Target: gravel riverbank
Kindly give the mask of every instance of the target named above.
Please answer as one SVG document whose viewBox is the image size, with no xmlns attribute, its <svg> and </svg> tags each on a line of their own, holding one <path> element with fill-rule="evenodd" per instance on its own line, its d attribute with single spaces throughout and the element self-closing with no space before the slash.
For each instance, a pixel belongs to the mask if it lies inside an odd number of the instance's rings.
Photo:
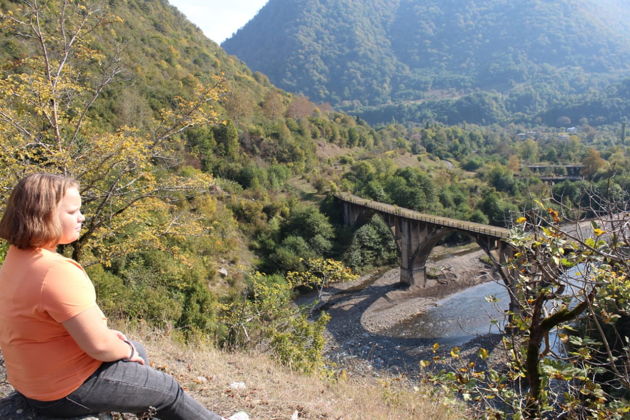
<svg viewBox="0 0 630 420">
<path fill-rule="evenodd" d="M 485 254 L 480 249 L 456 255 L 445 256 L 429 262 L 427 269 L 438 281 L 438 285 L 429 289 L 414 288 L 404 289 L 399 284 L 399 268 L 388 269 L 362 277 L 354 282 L 335 285 L 325 291 L 320 307 L 332 316 L 327 329 L 327 356 L 342 368 L 361 374 L 375 376 L 382 369 L 412 377 L 418 375 L 418 361 L 432 359 L 434 355 L 432 348 L 437 339 L 395 334 L 397 326 L 422 314 L 436 305 L 440 299 L 450 294 L 477 284 L 493 280 L 492 271 L 479 259 Z M 476 353 L 480 346 L 492 351 L 500 341 L 500 334 L 487 334 L 475 337 L 461 345 L 463 359 L 476 359 Z M 437 354 L 447 358 L 450 348 L 444 344 Z"/>
</svg>

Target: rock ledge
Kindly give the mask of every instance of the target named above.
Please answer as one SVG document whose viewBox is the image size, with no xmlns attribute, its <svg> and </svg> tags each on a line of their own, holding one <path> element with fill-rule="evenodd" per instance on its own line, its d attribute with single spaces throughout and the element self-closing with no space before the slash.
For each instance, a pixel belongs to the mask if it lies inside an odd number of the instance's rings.
<svg viewBox="0 0 630 420">
<path fill-rule="evenodd" d="M 32 408 L 28 406 L 24 397 L 14 392 L 5 398 L 0 399 L 0 419 L 7 420 L 61 420 L 55 418 L 38 416 Z M 102 413 L 97 415 L 82 416 L 64 420 L 114 420 L 110 413 Z"/>
</svg>

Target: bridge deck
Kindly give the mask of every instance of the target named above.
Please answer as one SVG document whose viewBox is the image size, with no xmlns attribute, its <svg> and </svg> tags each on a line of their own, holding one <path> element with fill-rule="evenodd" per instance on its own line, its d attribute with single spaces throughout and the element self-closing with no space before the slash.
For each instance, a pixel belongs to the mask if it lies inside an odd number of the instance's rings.
<svg viewBox="0 0 630 420">
<path fill-rule="evenodd" d="M 334 196 L 343 201 L 368 208 L 379 212 L 401 217 L 412 220 L 416 220 L 443 226 L 466 232 L 479 233 L 500 239 L 507 239 L 509 236 L 509 229 L 455 219 L 431 215 L 400 207 L 366 199 L 361 198 L 348 193 L 338 193 Z"/>
</svg>

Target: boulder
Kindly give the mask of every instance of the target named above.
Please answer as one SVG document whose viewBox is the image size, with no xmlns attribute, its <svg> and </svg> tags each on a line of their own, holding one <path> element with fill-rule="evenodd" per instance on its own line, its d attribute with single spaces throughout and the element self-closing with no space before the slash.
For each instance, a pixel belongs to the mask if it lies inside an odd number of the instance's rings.
<svg viewBox="0 0 630 420">
<path fill-rule="evenodd" d="M 35 412 L 27 403 L 23 396 L 14 392 L 8 396 L 0 400 L 0 419 L 5 420 L 58 420 L 54 418 L 39 416 Z M 110 413 L 100 413 L 102 414 L 76 417 L 69 420 L 114 420 Z"/>
</svg>

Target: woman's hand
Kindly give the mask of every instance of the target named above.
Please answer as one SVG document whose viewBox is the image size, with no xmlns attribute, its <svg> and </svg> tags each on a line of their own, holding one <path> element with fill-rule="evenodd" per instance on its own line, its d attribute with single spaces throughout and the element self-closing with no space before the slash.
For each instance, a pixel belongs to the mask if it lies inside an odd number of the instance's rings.
<svg viewBox="0 0 630 420">
<path fill-rule="evenodd" d="M 139 353 L 132 342 L 128 340 L 124 333 L 120 331 L 111 329 L 111 331 L 115 333 L 118 338 L 126 343 L 130 346 L 131 350 L 130 356 L 122 360 L 131 362 L 135 362 L 139 363 L 143 365 L 147 362 L 139 355 Z"/>
<path fill-rule="evenodd" d="M 136 362 L 141 364 L 144 365 L 145 363 L 144 359 L 140 356 L 138 352 L 133 343 L 125 338 L 121 340 L 123 341 L 127 344 L 128 344 L 131 350 L 130 356 L 122 360 L 129 362 Z M 118 331 L 115 331 L 120 334 L 124 337 L 124 335 Z"/>
</svg>

